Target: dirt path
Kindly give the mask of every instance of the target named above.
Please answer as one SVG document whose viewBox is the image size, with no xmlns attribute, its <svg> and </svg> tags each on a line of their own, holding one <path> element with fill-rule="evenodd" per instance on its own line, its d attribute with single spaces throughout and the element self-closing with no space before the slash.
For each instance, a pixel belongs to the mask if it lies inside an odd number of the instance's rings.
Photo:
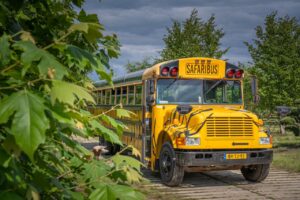
<svg viewBox="0 0 300 200">
<path fill-rule="evenodd" d="M 233 200 L 238 199 L 242 200 L 255 199 L 300 199 L 300 173 L 291 173 L 281 170 L 271 169 L 270 173 L 267 179 L 261 183 L 254 184 L 244 180 L 244 179 L 239 171 L 223 171 L 199 173 L 192 173 L 186 174 L 183 184 L 179 187 L 167 187 L 160 183 L 160 178 L 152 175 L 150 172 L 146 172 L 146 177 L 152 181 L 147 187 L 150 187 L 152 192 L 149 195 L 149 199 L 158 199 L 162 200 L 166 199 L 170 200 L 175 198 L 179 200 L 184 199 L 220 199 L 224 200 L 228 199 Z"/>
</svg>

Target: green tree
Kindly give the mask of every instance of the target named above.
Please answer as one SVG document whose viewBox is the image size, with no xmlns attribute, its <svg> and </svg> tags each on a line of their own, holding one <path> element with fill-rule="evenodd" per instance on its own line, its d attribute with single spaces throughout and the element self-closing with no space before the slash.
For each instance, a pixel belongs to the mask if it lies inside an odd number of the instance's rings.
<svg viewBox="0 0 300 200">
<path fill-rule="evenodd" d="M 220 47 L 220 41 L 224 34 L 223 30 L 217 27 L 215 23 L 215 17 L 213 14 L 205 23 L 198 15 L 198 11 L 195 9 L 193 9 L 189 18 L 182 23 L 176 20 L 173 23 L 172 27 L 167 29 L 168 34 L 164 36 L 163 40 L 165 44 L 165 47 L 160 54 L 162 61 L 180 58 L 191 57 L 206 57 L 221 58 L 229 49 L 221 50 Z"/>
<path fill-rule="evenodd" d="M 125 66 L 127 72 L 132 72 L 148 68 L 152 66 L 153 64 L 152 62 L 151 64 L 150 58 L 145 58 L 141 61 L 133 62 L 129 62 L 129 60 Z"/>
<path fill-rule="evenodd" d="M 293 105 L 295 100 L 300 98 L 300 75 L 299 77 L 300 69 L 300 25 L 296 18 L 287 16 L 283 17 L 277 17 L 277 12 L 274 12 L 267 16 L 266 15 L 264 26 L 256 26 L 256 37 L 253 41 L 253 43 L 246 43 L 249 52 L 254 62 L 254 66 L 251 70 L 251 73 L 257 76 L 259 80 L 259 93 L 261 97 L 260 107 L 272 111 L 276 105 Z"/>
<path fill-rule="evenodd" d="M 109 59 L 119 55 L 119 44 L 115 35 L 103 35 L 103 27 L 95 14 L 86 14 L 83 9 L 78 13 L 74 11 L 74 7 L 81 8 L 83 0 L 56 1 L 48 0 L 41 1 L 35 0 L 25 0 L 21 1 L 0 1 L 0 83 L 0 199 L 133 199 L 140 199 L 144 196 L 128 185 L 134 182 L 139 182 L 142 178 L 139 172 L 140 163 L 135 159 L 118 154 L 108 159 L 97 160 L 92 158 L 92 154 L 72 138 L 80 136 L 88 138 L 92 136 L 99 135 L 109 141 L 122 145 L 119 136 L 125 126 L 121 123 L 111 118 L 105 113 L 94 115 L 86 110 L 88 105 L 92 110 L 95 103 L 91 93 L 93 88 L 91 82 L 86 74 L 92 70 L 96 71 L 102 79 L 110 80 L 110 75 L 105 72 Z M 119 107 L 115 107 L 118 117 L 127 117 L 131 114 Z M 118 131 L 114 132 L 104 126 L 103 122 L 110 124 Z"/>
</svg>

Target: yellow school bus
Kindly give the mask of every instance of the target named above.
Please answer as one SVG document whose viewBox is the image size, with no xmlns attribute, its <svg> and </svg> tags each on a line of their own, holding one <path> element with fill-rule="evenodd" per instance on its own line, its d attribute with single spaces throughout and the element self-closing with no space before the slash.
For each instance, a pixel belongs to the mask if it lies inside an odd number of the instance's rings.
<svg viewBox="0 0 300 200">
<path fill-rule="evenodd" d="M 264 180 L 268 176 L 269 168 L 273 156 L 271 135 L 263 127 L 263 121 L 253 113 L 244 109 L 243 94 L 243 70 L 225 61 L 209 58 L 195 57 L 197 58 L 185 58 L 159 63 L 149 68 L 122 76 L 114 79 L 114 87 L 109 86 L 104 80 L 95 83 L 96 88 L 95 93 L 97 97 L 97 106 L 92 110 L 95 114 L 103 112 L 120 103 L 127 109 L 137 114 L 130 118 L 124 118 L 118 119 L 129 128 L 123 132 L 122 140 L 125 145 L 133 145 L 141 151 L 142 155 L 141 160 L 153 171 L 159 171 L 163 183 L 169 186 L 177 186 L 182 182 L 185 172 L 198 172 L 210 170 L 217 170 L 240 169 L 246 180 L 257 182 Z M 116 117 L 115 113 L 111 112 L 112 117 Z M 254 78 L 254 90 L 254 95 L 256 90 Z M 117 150 L 114 145 L 112 149 Z"/>
</svg>

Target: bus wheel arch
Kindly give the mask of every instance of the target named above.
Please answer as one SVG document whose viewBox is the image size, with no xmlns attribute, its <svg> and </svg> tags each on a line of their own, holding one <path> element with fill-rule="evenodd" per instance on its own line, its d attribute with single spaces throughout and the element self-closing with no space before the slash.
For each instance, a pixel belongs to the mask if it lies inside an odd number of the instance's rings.
<svg viewBox="0 0 300 200">
<path fill-rule="evenodd" d="M 170 134 L 168 132 L 162 131 L 159 135 L 158 137 L 156 151 L 157 159 L 159 159 L 160 152 L 162 147 L 164 143 L 169 142 L 173 147 L 172 142 L 172 140 Z"/>
</svg>

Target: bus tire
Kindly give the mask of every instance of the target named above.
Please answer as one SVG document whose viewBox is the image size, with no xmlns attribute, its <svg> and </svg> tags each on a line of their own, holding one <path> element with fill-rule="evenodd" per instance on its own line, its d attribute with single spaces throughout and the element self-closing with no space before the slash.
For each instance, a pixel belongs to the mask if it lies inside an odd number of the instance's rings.
<svg viewBox="0 0 300 200">
<path fill-rule="evenodd" d="M 181 184 L 183 180 L 184 174 L 184 168 L 183 166 L 179 166 L 176 160 L 175 152 L 172 146 L 169 142 L 167 142 L 163 144 L 163 145 L 160 152 L 159 165 L 160 173 L 162 182 L 166 185 L 169 186 L 177 186 Z"/>
<path fill-rule="evenodd" d="M 241 172 L 246 180 L 253 182 L 260 182 L 264 180 L 268 175 L 269 173 L 270 165 L 268 164 L 259 164 L 257 165 L 253 165 L 246 167 L 241 168 Z"/>
<path fill-rule="evenodd" d="M 101 144 L 105 146 L 108 151 L 107 154 L 110 155 L 114 155 L 118 152 L 120 151 L 120 145 L 114 144 L 105 140 L 104 138 L 101 142 Z"/>
</svg>

